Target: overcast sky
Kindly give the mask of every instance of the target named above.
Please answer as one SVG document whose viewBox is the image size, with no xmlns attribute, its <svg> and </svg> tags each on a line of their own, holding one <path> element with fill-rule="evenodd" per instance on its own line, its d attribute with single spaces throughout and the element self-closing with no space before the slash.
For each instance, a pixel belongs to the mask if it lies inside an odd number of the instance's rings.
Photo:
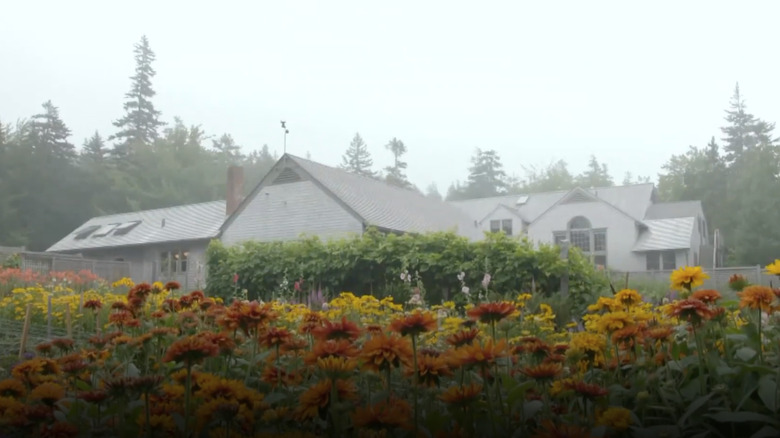
<svg viewBox="0 0 780 438">
<path fill-rule="evenodd" d="M 288 152 L 336 166 L 356 131 L 366 140 L 377 168 L 390 164 L 391 154 L 383 147 L 392 136 L 407 144 L 408 178 L 422 188 L 435 181 L 443 194 L 452 181 L 466 178 L 469 159 L 476 147 L 498 150 L 508 173 L 523 174 L 522 166 L 540 166 L 565 158 L 574 173 L 582 171 L 591 153 L 606 164 L 618 183 L 626 171 L 655 178 L 670 155 L 684 152 L 689 145 L 703 145 L 714 135 L 719 138 L 725 108 L 738 80 L 750 112 L 771 122 L 780 120 L 777 20 L 780 2 L 637 2 L 559 1 L 555 2 L 367 1 L 132 1 L 36 1 L 4 0 L 0 28 L 0 120 L 8 122 L 37 113 L 42 102 L 51 99 L 73 132 L 72 142 L 78 145 L 97 128 L 105 137 L 114 132 L 111 122 L 122 115 L 122 104 L 134 66 L 132 46 L 146 33 L 156 54 L 155 103 L 168 123 L 177 115 L 187 124 L 201 124 L 208 134 L 230 133 L 248 151 L 268 144 L 272 151 L 282 152 L 281 118 L 289 124 Z"/>
</svg>

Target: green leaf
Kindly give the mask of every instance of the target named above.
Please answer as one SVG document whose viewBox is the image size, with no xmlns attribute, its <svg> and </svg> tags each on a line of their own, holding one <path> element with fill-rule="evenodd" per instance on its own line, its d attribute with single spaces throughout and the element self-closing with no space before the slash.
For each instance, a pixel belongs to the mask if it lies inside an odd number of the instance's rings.
<svg viewBox="0 0 780 438">
<path fill-rule="evenodd" d="M 517 386 L 511 391 L 509 393 L 507 397 L 507 401 L 510 407 L 515 404 L 520 400 L 524 399 L 525 395 L 528 390 L 534 386 L 534 382 L 528 381 Z"/>
<path fill-rule="evenodd" d="M 774 425 L 780 427 L 780 420 L 766 415 L 753 412 L 748 412 L 744 411 L 736 412 L 723 411 L 716 413 L 703 415 L 718 422 L 725 423 L 737 423 L 756 422 Z"/>
<path fill-rule="evenodd" d="M 684 428 L 686 420 L 693 414 L 707 403 L 716 393 L 710 393 L 695 400 L 690 404 L 688 408 L 680 419 L 677 423 L 679 427 Z"/>
<path fill-rule="evenodd" d="M 757 351 L 752 348 L 748 347 L 742 347 L 737 350 L 735 356 L 736 354 L 736 357 L 743 361 L 747 362 L 757 355 Z"/>
<path fill-rule="evenodd" d="M 777 383 L 772 375 L 765 375 L 760 378 L 759 382 L 758 393 L 759 397 L 770 412 L 777 413 L 778 409 L 777 402 Z"/>
</svg>

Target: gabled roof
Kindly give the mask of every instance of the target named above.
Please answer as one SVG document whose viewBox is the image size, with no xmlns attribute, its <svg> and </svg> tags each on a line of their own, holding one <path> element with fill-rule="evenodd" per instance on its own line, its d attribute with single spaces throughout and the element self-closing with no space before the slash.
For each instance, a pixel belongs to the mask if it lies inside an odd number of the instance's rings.
<svg viewBox="0 0 780 438">
<path fill-rule="evenodd" d="M 516 208 L 512 208 L 507 206 L 503 204 L 500 204 L 497 206 L 486 215 L 477 222 L 481 224 L 490 217 L 496 212 L 500 210 L 503 210 L 516 217 L 522 221 L 526 220 L 521 216 Z"/>
<path fill-rule="evenodd" d="M 691 247 L 691 237 L 694 229 L 695 217 L 678 218 L 647 220 L 645 222 L 649 229 L 642 233 L 636 243 L 632 251 L 636 252 L 660 250 L 687 249 Z"/>
<path fill-rule="evenodd" d="M 225 218 L 225 201 L 210 202 L 96 217 L 89 220 L 76 230 L 50 247 L 47 251 L 51 252 L 66 251 L 70 252 L 79 250 L 169 242 L 208 239 L 216 237 Z"/>
<path fill-rule="evenodd" d="M 630 219 L 640 226 L 646 226 L 641 220 L 622 210 L 613 204 L 609 202 L 592 191 L 588 191 L 582 188 L 576 187 L 563 196 L 540 215 L 536 217 L 532 223 L 539 221 L 544 215 L 558 205 L 565 203 L 568 201 L 575 202 L 581 202 L 586 199 L 589 199 L 593 202 L 601 202 L 611 207 L 616 211 Z"/>
<path fill-rule="evenodd" d="M 663 219 L 670 218 L 697 217 L 703 215 L 703 209 L 700 201 L 682 201 L 678 202 L 658 203 L 650 206 L 645 214 L 645 218 L 650 219 Z"/>
<path fill-rule="evenodd" d="M 448 203 L 427 197 L 416 191 L 397 187 L 376 179 L 351 173 L 285 153 L 263 180 L 241 204 L 231 218 L 222 226 L 223 231 L 232 221 L 259 192 L 263 186 L 271 183 L 270 179 L 282 174 L 286 167 L 307 174 L 308 178 L 367 226 L 374 226 L 381 229 L 403 232 L 425 232 L 458 230 L 468 233 L 470 228 L 474 228 L 473 221 L 461 211 Z"/>
</svg>

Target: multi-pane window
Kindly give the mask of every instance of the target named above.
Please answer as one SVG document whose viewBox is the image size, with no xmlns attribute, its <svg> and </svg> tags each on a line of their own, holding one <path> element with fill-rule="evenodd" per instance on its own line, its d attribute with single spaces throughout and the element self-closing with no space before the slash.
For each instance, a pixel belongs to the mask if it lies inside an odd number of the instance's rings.
<svg viewBox="0 0 780 438">
<path fill-rule="evenodd" d="M 646 269 L 649 271 L 668 270 L 672 270 L 676 269 L 676 255 L 674 251 L 650 251 L 646 253 Z"/>
<path fill-rule="evenodd" d="M 165 251 L 161 252 L 160 263 L 160 272 L 165 273 L 183 273 L 187 272 L 188 264 L 188 251 L 176 250 L 172 251 Z"/>
<path fill-rule="evenodd" d="M 554 243 L 558 245 L 562 244 L 564 240 L 568 240 L 571 247 L 576 247 L 597 266 L 607 266 L 607 234 L 606 229 L 593 229 L 590 222 L 586 217 L 578 216 L 570 220 L 567 231 L 557 231 L 553 233 Z"/>
<path fill-rule="evenodd" d="M 508 235 L 512 235 L 512 219 L 506 219 L 502 220 L 490 220 L 490 232 L 495 233 L 501 231 Z"/>
</svg>

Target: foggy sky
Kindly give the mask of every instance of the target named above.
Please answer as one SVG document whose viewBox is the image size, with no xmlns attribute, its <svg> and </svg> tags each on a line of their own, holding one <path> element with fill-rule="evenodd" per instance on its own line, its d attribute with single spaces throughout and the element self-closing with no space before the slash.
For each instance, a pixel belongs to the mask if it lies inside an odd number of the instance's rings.
<svg viewBox="0 0 780 438">
<path fill-rule="evenodd" d="M 724 112 L 738 80 L 750 112 L 772 123 L 780 119 L 776 24 L 780 4 L 769 2 L 652 2 L 640 7 L 637 2 L 589 2 L 331 1 L 217 2 L 183 1 L 4 1 L 0 18 L 0 120 L 11 122 L 38 112 L 43 101 L 51 99 L 74 134 L 70 140 L 78 146 L 97 129 L 106 137 L 114 132 L 111 122 L 120 117 L 133 70 L 133 45 L 146 33 L 156 54 L 155 103 L 168 124 L 178 115 L 187 125 L 199 124 L 212 136 L 227 132 L 248 151 L 267 143 L 272 151 L 282 152 L 281 118 L 289 125 L 288 152 L 335 166 L 357 130 L 368 144 L 376 169 L 391 164 L 392 156 L 383 146 L 394 136 L 407 144 L 408 177 L 422 189 L 434 181 L 443 194 L 454 179 L 465 180 L 470 157 L 476 147 L 497 149 L 509 174 L 523 175 L 522 166 L 540 166 L 565 158 L 573 174 L 582 171 L 591 153 L 606 164 L 618 184 L 626 171 L 655 178 L 670 154 L 686 152 L 688 145 L 705 145 L 712 135 L 719 139 Z"/>
</svg>

